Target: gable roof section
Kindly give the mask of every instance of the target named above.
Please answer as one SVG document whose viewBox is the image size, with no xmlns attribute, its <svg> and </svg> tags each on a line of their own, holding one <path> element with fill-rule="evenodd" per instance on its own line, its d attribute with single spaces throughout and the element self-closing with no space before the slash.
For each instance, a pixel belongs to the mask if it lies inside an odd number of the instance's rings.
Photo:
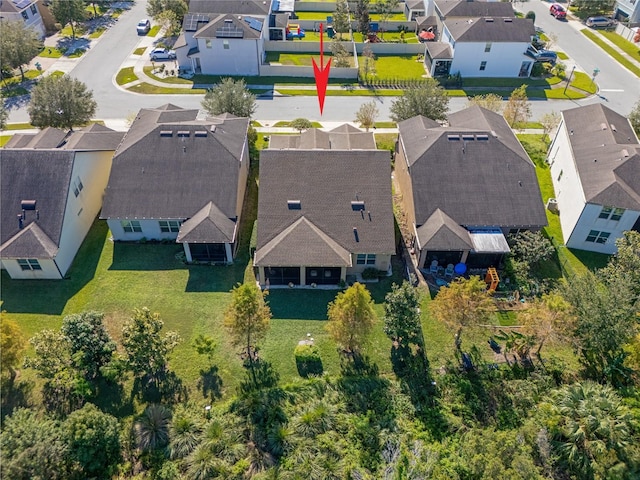
<svg viewBox="0 0 640 480">
<path fill-rule="evenodd" d="M 530 19 L 507 17 L 483 17 L 479 18 L 463 18 L 447 19 L 445 23 L 454 40 L 466 42 L 517 42 L 530 43 L 532 35 L 535 35 L 535 28 L 533 23 Z M 503 3 L 499 2 L 495 4 L 508 6 L 511 8 L 509 3 Z"/>
<path fill-rule="evenodd" d="M 444 16 L 448 18 L 459 17 L 515 17 L 515 13 L 510 3 L 501 2 L 446 0 L 436 0 L 436 9 Z"/>
<path fill-rule="evenodd" d="M 20 13 L 31 5 L 35 3 L 35 1 L 29 0 L 4 0 L 0 2 L 0 12 L 15 13 Z"/>
<path fill-rule="evenodd" d="M 181 225 L 177 238 L 177 242 L 200 243 L 232 243 L 235 239 L 235 234 L 236 222 L 226 217 L 211 201 L 207 205 Z"/>
<path fill-rule="evenodd" d="M 49 258 L 54 255 L 59 245 L 74 160 L 74 152 L 55 150 L 3 149 L 0 158 L 1 189 L 0 194 L 0 251 L 3 258 L 10 255 L 14 258 Z M 17 217 L 21 212 L 21 200 L 37 200 L 38 218 L 35 211 L 26 211 L 22 229 L 19 228 Z"/>
<path fill-rule="evenodd" d="M 599 103 L 568 110 L 562 112 L 566 130 L 573 153 L 573 157 L 587 202 L 636 210 L 640 210 L 640 144 L 627 118 Z"/>
<path fill-rule="evenodd" d="M 231 14 L 221 14 L 212 18 L 211 21 L 203 26 L 194 34 L 194 38 L 206 38 L 245 39 L 260 38 L 261 32 L 250 27 L 250 24 L 246 21 L 249 17 L 242 18 Z M 252 20 L 261 24 L 263 23 L 263 19 L 258 19 L 251 17 Z M 229 36 L 223 31 L 232 31 L 234 36 Z"/>
<path fill-rule="evenodd" d="M 425 42 L 427 50 L 432 59 L 453 59 L 453 52 L 449 43 L 445 42 Z"/>
<path fill-rule="evenodd" d="M 471 112 L 467 115 L 477 120 L 478 128 L 472 128 L 473 122 L 463 114 L 456 119 L 466 119 L 464 129 L 455 126 L 424 129 L 422 131 L 409 121 L 399 123 L 400 139 L 409 165 L 413 190 L 416 223 L 418 227 L 425 223 L 437 209 L 441 209 L 458 224 L 466 227 L 501 226 L 539 227 L 546 225 L 546 217 L 534 165 L 525 153 L 514 152 L 515 136 L 511 133 L 512 139 L 508 139 L 505 129 L 496 124 L 501 117 L 494 118 L 492 113 L 483 109 L 481 116 Z M 494 136 L 487 128 L 487 117 L 489 123 L 502 132 Z"/>
<path fill-rule="evenodd" d="M 250 161 L 243 156 L 249 119 L 229 116 L 223 118 L 213 117 L 203 120 L 197 119 L 197 110 L 180 109 L 170 104 L 158 109 L 142 109 L 115 154 L 100 218 L 155 219 L 184 219 L 192 217 L 210 201 L 228 218 L 235 219 L 240 163 Z"/>
<path fill-rule="evenodd" d="M 269 12 L 271 1 L 255 0 L 190 0 L 189 5 L 189 13 L 216 14 L 251 15 L 267 15 Z"/>
<path fill-rule="evenodd" d="M 298 135 L 271 135 L 269 141 L 269 149 L 321 149 L 344 150 L 375 150 L 377 149 L 373 132 L 364 132 L 353 126 L 348 124 L 344 124 L 327 132 L 317 128 L 311 128 Z"/>
<path fill-rule="evenodd" d="M 268 150 L 261 151 L 259 188 L 257 251 L 261 250 L 299 219 L 303 217 L 348 252 L 391 254 L 395 252 L 393 215 L 391 198 L 390 167 L 388 151 L 294 150 Z M 306 256 L 309 248 L 303 243 L 289 245 L 289 255 Z M 362 211 L 352 205 L 353 200 L 364 202 Z M 300 201 L 299 208 L 289 208 L 288 201 Z"/>
<path fill-rule="evenodd" d="M 468 231 L 459 225 L 438 207 L 424 224 L 417 229 L 418 240 L 422 249 L 446 251 L 451 251 L 470 250 L 473 246 L 470 239 Z"/>
<path fill-rule="evenodd" d="M 255 265 L 274 266 L 317 265 L 332 267 L 352 266 L 350 253 L 303 216 L 295 221 L 270 241 L 256 251 L 255 258 Z"/>
<path fill-rule="evenodd" d="M 406 0 L 405 2 L 406 6 L 410 9 L 417 10 L 424 10 L 424 1 L 422 0 Z"/>
<path fill-rule="evenodd" d="M 9 140 L 5 146 L 5 148 L 31 148 L 46 149 L 57 148 L 62 144 L 69 133 L 57 128 L 51 127 L 47 127 L 34 134 L 28 133 L 15 135 Z"/>
<path fill-rule="evenodd" d="M 13 136 L 6 145 L 6 148 L 22 148 L 45 149 L 61 148 L 62 149 L 80 151 L 99 151 L 110 150 L 115 151 L 122 140 L 124 133 L 115 131 L 105 126 L 98 124 L 93 124 L 78 130 L 68 132 L 52 127 L 48 127 L 35 134 L 18 134 Z"/>
</svg>

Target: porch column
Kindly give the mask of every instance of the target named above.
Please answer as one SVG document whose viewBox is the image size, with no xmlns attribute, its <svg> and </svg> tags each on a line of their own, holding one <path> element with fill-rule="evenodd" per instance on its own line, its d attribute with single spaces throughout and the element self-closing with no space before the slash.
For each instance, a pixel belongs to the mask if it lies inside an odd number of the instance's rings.
<svg viewBox="0 0 640 480">
<path fill-rule="evenodd" d="M 466 263 L 469 253 L 469 251 L 468 250 L 464 250 L 462 255 L 461 262 L 462 263 Z"/>
<path fill-rule="evenodd" d="M 232 252 L 231 245 L 230 243 L 225 243 L 226 261 L 227 264 L 232 264 L 233 262 L 233 256 Z"/>
<path fill-rule="evenodd" d="M 306 285 L 306 268 L 305 266 L 301 266 L 300 269 L 300 285 L 302 286 Z"/>
<path fill-rule="evenodd" d="M 259 266 L 258 269 L 258 273 L 259 281 L 260 285 L 264 286 L 266 278 L 265 277 L 264 268 L 263 266 Z"/>
<path fill-rule="evenodd" d="M 418 268 L 420 269 L 424 268 L 425 263 L 425 259 L 427 252 L 426 248 L 421 250 L 419 250 L 418 261 Z"/>
<path fill-rule="evenodd" d="M 346 276 L 347 268 L 345 267 L 341 267 L 340 281 L 347 283 L 346 282 Z"/>
<path fill-rule="evenodd" d="M 184 242 L 183 245 L 184 250 L 187 262 L 191 263 L 193 261 L 192 258 L 189 245 L 188 242 Z"/>
</svg>

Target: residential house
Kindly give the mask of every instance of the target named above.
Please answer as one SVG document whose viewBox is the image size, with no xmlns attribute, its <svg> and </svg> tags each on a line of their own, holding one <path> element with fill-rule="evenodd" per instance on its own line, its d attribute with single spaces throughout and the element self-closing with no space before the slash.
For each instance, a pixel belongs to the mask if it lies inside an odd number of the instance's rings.
<svg viewBox="0 0 640 480">
<path fill-rule="evenodd" d="M 13 279 L 60 279 L 66 275 L 80 246 L 102 206 L 102 200 L 109 175 L 113 154 L 124 135 L 99 125 L 95 125 L 79 131 L 66 132 L 50 127 L 36 134 L 15 135 L 2 151 L 0 157 L 1 183 L 0 200 L 0 265 Z"/>
<path fill-rule="evenodd" d="M 640 24 L 640 3 L 636 0 L 616 0 L 613 9 L 615 18 L 622 22 L 627 22 L 631 25 L 636 25 Z"/>
<path fill-rule="evenodd" d="M 558 131 L 548 152 L 548 156 L 564 240 L 567 247 L 609 254 L 616 253 L 615 240 L 628 230 L 640 231 L 640 144 L 628 119 L 599 103 L 563 111 Z"/>
<path fill-rule="evenodd" d="M 0 0 L 0 18 L 4 21 L 19 21 L 24 22 L 26 26 L 34 30 L 40 39 L 44 39 L 45 35 L 45 28 L 43 20 L 38 7 L 39 0 Z"/>
<path fill-rule="evenodd" d="M 335 285 L 347 280 L 347 275 L 356 275 L 369 268 L 385 271 L 390 270 L 391 257 L 395 252 L 394 229 L 390 179 L 391 174 L 389 151 L 371 149 L 319 148 L 308 147 L 293 148 L 286 146 L 282 149 L 270 148 L 261 152 L 257 231 L 257 242 L 254 260 L 260 284 L 264 286 L 283 285 Z"/>
<path fill-rule="evenodd" d="M 232 263 L 237 247 L 238 231 L 249 168 L 247 135 L 249 120 L 227 114 L 217 117 L 200 117 L 197 109 L 186 109 L 170 104 L 156 108 L 140 110 L 115 154 L 100 218 L 106 219 L 115 241 L 164 240 L 182 243 L 187 261 L 214 263 Z"/>
<path fill-rule="evenodd" d="M 269 149 L 323 149 L 346 150 L 377 150 L 375 139 L 373 132 L 364 132 L 349 124 L 343 124 L 327 132 L 316 128 L 312 128 L 303 132 L 298 135 L 271 135 L 269 141 Z"/>
<path fill-rule="evenodd" d="M 423 268 L 436 260 L 440 266 L 464 262 L 471 268 L 484 268 L 499 265 L 504 254 L 510 251 L 505 235 L 523 230 L 538 230 L 547 224 L 544 206 L 533 163 L 502 116 L 488 110 L 475 106 L 449 115 L 449 126 L 445 127 L 430 119 L 418 116 L 399 123 L 399 136 L 395 161 L 395 178 L 400 191 L 407 220 L 413 235 L 412 243 L 418 257 L 418 267 Z"/>
<path fill-rule="evenodd" d="M 425 0 L 425 14 L 416 18 L 418 32 L 422 30 L 429 30 L 436 34 L 435 42 L 425 42 L 425 67 L 432 76 L 444 76 L 459 73 L 464 77 L 528 77 L 535 60 L 525 54 L 535 33 L 533 21 L 529 19 L 517 18 L 510 3 L 498 2 L 455 0 Z"/>
</svg>

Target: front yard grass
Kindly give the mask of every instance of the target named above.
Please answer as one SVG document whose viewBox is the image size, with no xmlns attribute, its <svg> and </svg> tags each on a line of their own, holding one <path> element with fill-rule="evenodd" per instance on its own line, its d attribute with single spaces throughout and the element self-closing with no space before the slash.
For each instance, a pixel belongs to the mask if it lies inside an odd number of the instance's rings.
<svg viewBox="0 0 640 480">
<path fill-rule="evenodd" d="M 599 33 L 619 48 L 636 60 L 640 62 L 640 49 L 638 45 L 631 42 L 625 39 L 619 35 L 614 31 L 604 31 L 604 30 Z"/>
<path fill-rule="evenodd" d="M 134 67 L 126 67 L 121 69 L 116 76 L 116 83 L 119 85 L 124 85 L 132 82 L 138 80 L 138 78 L 134 72 Z"/>
<path fill-rule="evenodd" d="M 160 31 L 161 27 L 160 25 L 155 25 L 153 26 L 152 26 L 148 33 L 147 32 L 146 36 L 151 37 L 155 37 L 158 33 Z"/>
<path fill-rule="evenodd" d="M 61 58 L 65 51 L 65 49 L 59 49 L 55 47 L 49 47 L 45 46 L 42 51 L 38 54 L 38 56 L 48 58 Z"/>
<path fill-rule="evenodd" d="M 0 135 L 0 147 L 2 147 L 10 140 L 13 135 Z"/>
<path fill-rule="evenodd" d="M 606 52 L 618 62 L 637 76 L 640 77 L 640 69 L 636 65 L 632 63 L 627 59 L 620 53 L 605 42 L 600 38 L 599 34 L 587 28 L 581 30 L 581 32 Z"/>
<path fill-rule="evenodd" d="M 14 123 L 6 124 L 6 125 L 3 130 L 19 130 L 30 129 L 35 128 L 30 123 L 26 122 L 22 123 Z"/>
<path fill-rule="evenodd" d="M 143 82 L 129 87 L 127 90 L 132 92 L 144 94 L 199 94 L 203 95 L 206 94 L 206 89 L 186 88 L 179 88 L 161 87 Z"/>
<path fill-rule="evenodd" d="M 423 62 L 418 60 L 417 56 L 413 55 L 377 55 L 375 58 L 375 75 L 373 78 L 381 80 L 392 79 L 413 79 L 422 78 L 425 74 L 424 66 Z M 364 63 L 361 56 L 360 62 L 361 68 Z"/>
<path fill-rule="evenodd" d="M 148 48 L 144 47 L 138 47 L 140 48 L 136 48 L 133 52 L 134 55 L 142 55 L 145 51 Z"/>
<path fill-rule="evenodd" d="M 273 127 L 290 127 L 292 122 L 290 121 L 279 121 L 274 124 Z M 312 127 L 313 128 L 322 128 L 322 124 L 318 122 L 314 121 L 312 123 L 311 121 Z"/>
<path fill-rule="evenodd" d="M 308 66 L 312 66 L 312 59 L 315 59 L 317 65 L 320 65 L 320 55 L 318 54 L 299 53 L 267 52 L 266 57 L 266 62 L 271 64 L 276 63 L 283 65 Z M 325 54 L 324 57 L 325 65 L 329 59 L 333 57 L 331 54 Z M 353 66 L 353 57 L 348 58 L 350 66 Z"/>
</svg>

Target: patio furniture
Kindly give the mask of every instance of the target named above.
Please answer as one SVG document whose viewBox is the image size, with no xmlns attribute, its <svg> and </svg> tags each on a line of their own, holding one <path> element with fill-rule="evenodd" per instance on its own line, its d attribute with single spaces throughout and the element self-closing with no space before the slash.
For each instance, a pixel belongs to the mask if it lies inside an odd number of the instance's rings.
<svg viewBox="0 0 640 480">
<path fill-rule="evenodd" d="M 444 272 L 445 279 L 446 278 L 452 278 L 454 274 L 454 265 L 452 264 L 448 264 Z"/>
<path fill-rule="evenodd" d="M 431 263 L 430 270 L 430 274 L 435 275 L 433 276 L 437 275 L 438 269 L 438 262 L 437 260 L 433 260 Z"/>
</svg>

